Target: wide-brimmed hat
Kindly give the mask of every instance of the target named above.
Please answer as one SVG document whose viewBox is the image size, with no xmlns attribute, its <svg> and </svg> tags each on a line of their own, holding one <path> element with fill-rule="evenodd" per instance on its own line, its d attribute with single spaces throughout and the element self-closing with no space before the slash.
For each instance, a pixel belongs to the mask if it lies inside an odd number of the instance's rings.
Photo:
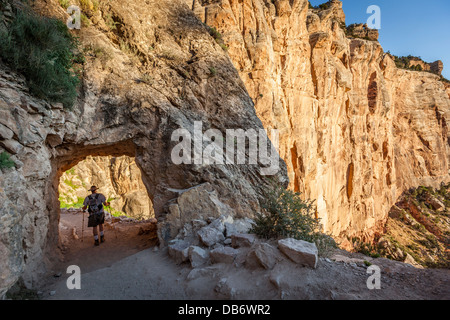
<svg viewBox="0 0 450 320">
<path fill-rule="evenodd" d="M 87 191 L 94 191 L 100 189 L 95 186 L 91 186 L 91 188 Z"/>
</svg>

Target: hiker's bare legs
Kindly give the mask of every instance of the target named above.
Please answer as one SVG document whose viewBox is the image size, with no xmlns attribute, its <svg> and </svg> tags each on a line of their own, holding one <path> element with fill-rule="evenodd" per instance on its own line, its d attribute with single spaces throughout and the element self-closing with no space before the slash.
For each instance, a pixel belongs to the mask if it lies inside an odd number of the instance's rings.
<svg viewBox="0 0 450 320">
<path fill-rule="evenodd" d="M 94 237 L 98 235 L 98 230 L 96 225 L 94 228 L 93 226 L 93 233 Z M 103 230 L 103 226 L 101 224 L 101 232 Z"/>
<path fill-rule="evenodd" d="M 105 241 L 104 234 L 103 229 L 104 231 L 103 226 L 103 224 L 101 224 L 99 225 L 100 237 L 100 242 L 104 242 Z"/>
</svg>

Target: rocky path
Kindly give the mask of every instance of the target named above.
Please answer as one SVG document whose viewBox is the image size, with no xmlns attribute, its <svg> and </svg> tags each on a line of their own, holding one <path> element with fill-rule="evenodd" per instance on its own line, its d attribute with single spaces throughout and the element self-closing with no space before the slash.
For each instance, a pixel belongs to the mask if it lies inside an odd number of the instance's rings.
<svg viewBox="0 0 450 320">
<path fill-rule="evenodd" d="M 250 269 L 230 264 L 215 264 L 193 269 L 188 264 L 176 265 L 164 249 L 155 248 L 151 235 L 139 232 L 143 225 L 127 224 L 116 225 L 119 234 L 117 240 L 111 230 L 107 231 L 108 240 L 99 247 L 94 247 L 91 241 L 76 240 L 71 235 L 71 230 L 67 225 L 74 222 L 74 216 L 61 214 L 61 223 L 68 228 L 61 231 L 66 236 L 64 261 L 56 266 L 54 272 L 59 277 L 49 276 L 46 283 L 40 290 L 41 298 L 50 300 L 67 299 L 230 299 L 246 300 L 251 299 L 390 299 L 450 299 L 450 270 L 418 269 L 406 264 L 381 258 L 374 259 L 358 254 L 352 254 L 339 250 L 330 258 L 321 258 L 316 269 L 301 267 L 287 260 L 280 262 L 272 271 L 260 268 Z M 81 289 L 68 290 L 66 283 L 69 276 L 66 272 L 66 267 L 73 264 L 79 265 L 81 270 Z M 381 289 L 370 290 L 367 286 L 367 280 L 370 275 L 367 271 L 369 260 L 372 265 L 379 266 L 381 271 L 380 283 Z"/>
</svg>

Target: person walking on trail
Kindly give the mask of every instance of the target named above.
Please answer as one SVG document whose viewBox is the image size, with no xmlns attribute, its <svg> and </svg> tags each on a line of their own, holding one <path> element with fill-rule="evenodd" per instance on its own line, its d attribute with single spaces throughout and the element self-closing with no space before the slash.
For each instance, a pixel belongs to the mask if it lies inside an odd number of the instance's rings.
<svg viewBox="0 0 450 320">
<path fill-rule="evenodd" d="M 103 223 L 104 225 L 105 215 L 103 205 L 109 206 L 110 204 L 106 199 L 104 195 L 100 193 L 97 193 L 98 188 L 95 186 L 91 186 L 91 188 L 87 191 L 91 191 L 91 195 L 87 196 L 84 201 L 82 210 L 85 212 L 87 207 L 89 214 L 88 223 L 88 227 L 93 227 L 94 243 L 97 246 L 105 241 L 104 234 Z M 97 225 L 100 232 L 100 240 L 98 234 Z"/>
</svg>

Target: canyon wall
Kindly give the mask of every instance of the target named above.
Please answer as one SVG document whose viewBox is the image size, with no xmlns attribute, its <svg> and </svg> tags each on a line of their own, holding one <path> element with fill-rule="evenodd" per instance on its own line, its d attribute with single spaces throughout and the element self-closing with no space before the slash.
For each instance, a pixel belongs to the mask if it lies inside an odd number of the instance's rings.
<svg viewBox="0 0 450 320">
<path fill-rule="evenodd" d="M 13 168 L 0 168 L 0 298 L 20 277 L 27 287 L 34 287 L 49 271 L 48 267 L 57 256 L 59 240 L 58 231 L 59 215 L 58 186 L 61 175 L 88 156 L 134 156 L 158 220 L 158 232 L 162 243 L 177 235 L 177 221 L 200 214 L 213 217 L 221 211 L 236 217 L 250 217 L 260 210 L 259 201 L 270 182 L 262 171 L 267 164 L 236 165 L 176 164 L 171 161 L 171 153 L 178 140 L 171 141 L 172 133 L 181 127 L 194 136 L 194 121 L 202 121 L 204 131 L 213 128 L 223 132 L 228 128 L 264 130 L 255 112 L 253 103 L 228 56 L 209 34 L 207 29 L 181 0 L 150 0 L 146 1 L 114 1 L 102 2 L 95 12 L 89 13 L 91 24 L 74 31 L 86 58 L 82 66 L 82 81 L 77 102 L 71 109 L 64 109 L 60 103 L 50 103 L 30 95 L 25 79 L 0 62 L 0 154 L 6 153 L 14 163 Z M 33 1 L 34 10 L 42 15 L 54 17 L 67 22 L 68 15 L 56 0 Z M 280 170 L 271 177 L 272 181 L 287 186 L 286 165 L 275 153 Z M 197 193 L 195 211 L 178 198 L 187 192 Z M 206 204 L 222 210 L 203 212 L 199 209 Z M 166 221 L 165 216 L 172 213 L 172 220 Z"/>
<path fill-rule="evenodd" d="M 356 236 L 368 241 L 382 231 L 391 207 L 404 190 L 421 184 L 435 186 L 449 179 L 449 161 L 450 153 L 448 124 L 450 120 L 450 100 L 443 83 L 436 74 L 398 69 L 377 41 L 347 37 L 342 2 L 331 0 L 327 10 L 309 9 L 307 0 L 186 0 L 196 15 L 205 23 L 219 31 L 230 56 L 255 104 L 255 109 L 265 128 L 277 128 L 280 133 L 280 155 L 286 161 L 291 188 L 316 201 L 319 216 L 326 230 L 342 240 L 345 247 L 351 247 L 346 238 Z"/>
<path fill-rule="evenodd" d="M 354 236 L 369 240 L 382 231 L 390 208 L 404 190 L 420 184 L 435 186 L 449 179 L 449 142 L 450 92 L 435 74 L 398 69 L 377 41 L 347 38 L 342 27 L 345 18 L 340 1 L 331 1 L 327 10 L 309 10 L 307 0 L 175 0 L 119 1 L 111 0 L 86 14 L 90 23 L 75 31 L 87 59 L 82 66 L 82 82 L 77 103 L 71 110 L 63 109 L 61 104 L 47 102 L 31 96 L 24 78 L 0 63 L 0 153 L 7 152 L 15 164 L 14 168 L 0 169 L 0 297 L 20 276 L 29 287 L 39 282 L 57 251 L 59 214 L 58 185 L 60 176 L 88 156 L 134 156 L 158 219 L 159 235 L 163 243 L 177 235 L 179 226 L 188 220 L 223 212 L 239 217 L 249 217 L 260 211 L 259 201 L 271 183 L 262 173 L 264 164 L 236 165 L 174 164 L 169 155 L 178 141 L 171 141 L 173 131 L 182 127 L 194 135 L 194 121 L 203 121 L 203 129 L 279 129 L 280 170 L 271 180 L 291 188 L 316 201 L 318 212 L 326 231 L 343 241 Z M 66 21 L 68 16 L 57 0 L 38 0 L 33 2 L 36 12 Z M 220 31 L 222 39 L 205 26 L 199 20 Z"/>
</svg>

